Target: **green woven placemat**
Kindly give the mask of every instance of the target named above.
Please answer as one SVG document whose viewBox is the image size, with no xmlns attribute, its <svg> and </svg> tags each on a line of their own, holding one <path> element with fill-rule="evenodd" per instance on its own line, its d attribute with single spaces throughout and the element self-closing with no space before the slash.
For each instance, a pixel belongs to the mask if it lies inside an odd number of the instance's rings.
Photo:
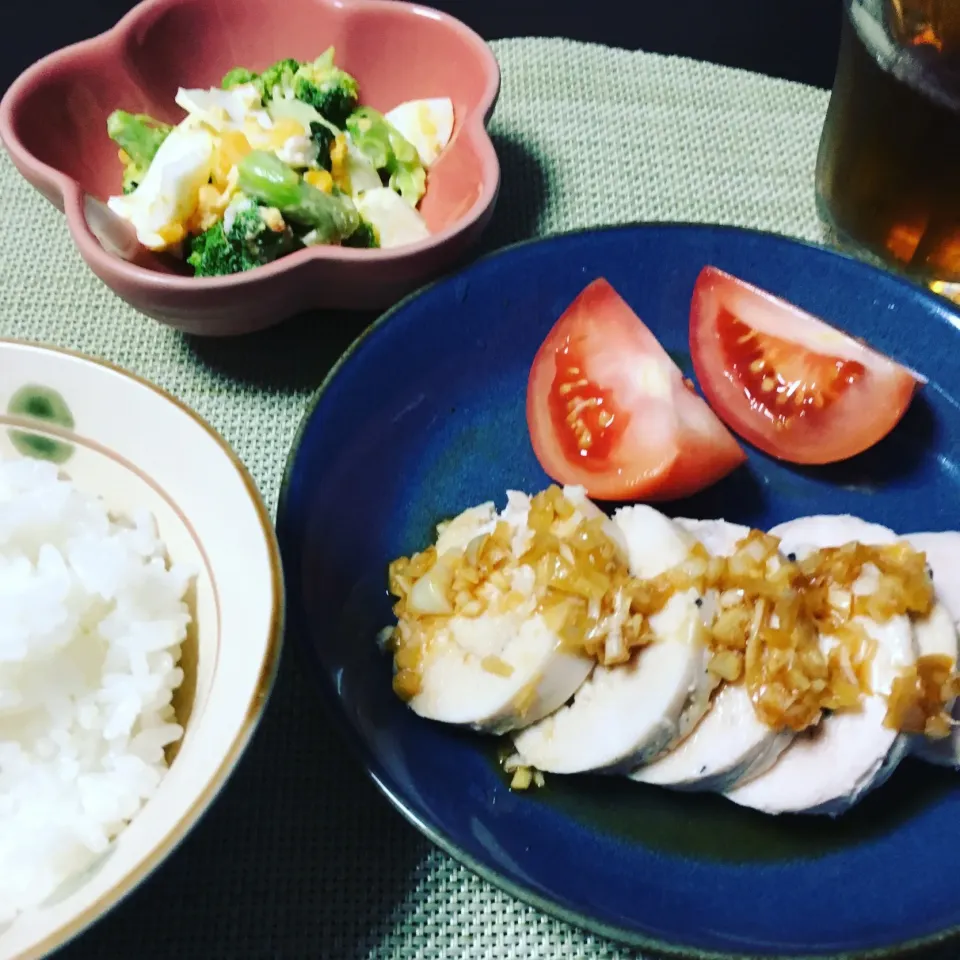
<svg viewBox="0 0 960 960">
<path fill-rule="evenodd" d="M 331 734 L 313 694 L 301 652 L 291 643 L 261 732 L 213 811 L 153 880 L 65 953 L 64 957 L 212 960 L 219 957 L 458 960 L 544 960 L 563 957 L 617 960 L 638 955 L 553 920 L 499 892 L 434 849 L 390 810 Z M 816 241 L 820 235 L 814 208 L 813 169 L 827 93 L 717 66 L 556 40 L 520 39 L 493 43 L 503 74 L 502 95 L 491 127 L 503 168 L 503 192 L 484 247 L 573 228 L 638 220 L 712 221 L 768 229 Z M 0 334 L 55 343 L 115 361 L 171 390 L 217 427 L 249 466 L 271 508 L 275 505 L 285 457 L 310 392 L 359 329 L 356 317 L 304 316 L 263 335 L 232 341 L 192 341 L 139 315 L 96 280 L 78 257 L 61 216 L 25 184 L 3 154 L 0 163 Z"/>
</svg>

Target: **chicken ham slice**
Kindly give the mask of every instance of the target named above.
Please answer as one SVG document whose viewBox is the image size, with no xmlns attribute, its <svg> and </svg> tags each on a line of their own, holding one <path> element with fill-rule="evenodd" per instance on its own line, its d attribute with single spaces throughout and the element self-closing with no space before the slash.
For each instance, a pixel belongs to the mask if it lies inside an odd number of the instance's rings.
<svg viewBox="0 0 960 960">
<path fill-rule="evenodd" d="M 537 612 L 532 595 L 527 603 L 500 613 L 488 613 L 482 617 L 452 616 L 443 632 L 430 642 L 422 664 L 420 690 L 408 702 L 413 711 L 426 718 L 499 734 L 533 723 L 560 707 L 581 685 L 592 669 L 594 660 L 563 649 L 560 640 L 544 616 Z M 515 554 L 522 551 L 530 502 L 525 494 L 510 490 L 506 508 L 498 515 L 492 502 L 470 508 L 438 528 L 437 551 L 440 558 L 461 554 L 475 538 L 491 533 L 500 519 L 512 530 Z M 514 574 L 514 589 L 532 594 L 534 571 L 522 565 Z M 592 515 L 598 509 L 582 497 L 582 492 L 574 488 L 569 495 L 576 508 Z M 413 589 L 422 591 L 422 601 L 426 606 L 432 601 L 430 577 L 424 577 Z"/>
<path fill-rule="evenodd" d="M 878 644 L 871 671 L 872 696 L 864 696 L 860 710 L 836 712 L 825 716 L 817 726 L 798 735 L 769 770 L 745 784 L 725 793 L 733 802 L 772 814 L 799 813 L 839 815 L 886 780 L 909 751 L 910 738 L 884 725 L 888 695 L 899 671 L 915 663 L 917 654 L 911 623 L 906 616 L 896 616 L 881 624 L 860 616 L 855 619 Z M 815 516 L 792 521 L 774 528 L 770 532 L 781 539 L 781 552 L 802 558 L 818 548 L 836 547 L 852 541 L 875 545 L 892 544 L 898 539 L 891 530 L 850 516 Z M 854 587 L 855 592 L 869 592 L 876 568 L 866 566 Z M 832 638 L 822 635 L 820 643 L 829 648 Z"/>
<path fill-rule="evenodd" d="M 674 594 L 661 611 L 649 619 L 655 641 L 633 653 L 629 663 L 608 668 L 598 665 L 568 705 L 515 735 L 514 742 L 520 764 L 551 773 L 572 773 L 591 771 L 625 772 L 657 754 L 687 734 L 706 711 L 714 683 L 707 669 L 708 654 L 695 591 L 690 590 Z M 661 513 L 646 505 L 621 508 L 613 517 L 626 545 L 631 575 L 648 579 L 686 560 L 693 541 Z"/>
<path fill-rule="evenodd" d="M 664 755 L 632 772 L 629 776 L 635 781 L 683 790 L 724 792 L 762 773 L 770 767 L 793 739 L 792 731 L 774 729 L 763 722 L 757 715 L 747 687 L 742 683 L 721 685 L 714 696 L 709 710 L 689 736 Z M 681 518 L 673 521 L 693 536 L 714 556 L 731 556 L 735 551 L 736 544 L 750 533 L 749 528 L 719 520 L 692 520 Z M 711 609 L 709 602 L 703 609 Z"/>
<path fill-rule="evenodd" d="M 928 618 L 914 623 L 919 655 L 948 655 L 956 662 L 958 654 L 957 624 L 960 619 L 960 533 L 954 532 L 910 534 L 906 538 L 914 548 L 925 553 L 932 576 L 937 603 Z M 957 723 L 948 737 L 940 739 L 918 736 L 913 739 L 913 753 L 922 760 L 936 765 L 960 769 L 960 700 L 955 700 L 951 706 L 953 718 Z"/>
</svg>

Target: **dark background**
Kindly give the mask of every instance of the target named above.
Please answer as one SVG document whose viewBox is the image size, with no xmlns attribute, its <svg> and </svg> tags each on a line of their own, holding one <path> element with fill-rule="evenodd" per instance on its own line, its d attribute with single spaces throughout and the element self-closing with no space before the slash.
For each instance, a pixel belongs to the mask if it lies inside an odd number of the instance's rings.
<svg viewBox="0 0 960 960">
<path fill-rule="evenodd" d="M 831 86 L 838 45 L 841 0 L 437 0 L 429 4 L 462 19 L 487 39 L 521 36 L 558 36 L 628 48 L 686 56 L 825 87 Z M 134 5 L 130 0 L 48 0 L 42 4 L 25 0 L 1 0 L 0 11 L 0 89 L 5 89 L 20 71 L 42 55 L 107 29 Z"/>
<path fill-rule="evenodd" d="M 214 808 L 156 874 L 99 924 L 58 955 L 60 960 L 260 960 L 361 960 L 395 923 L 397 906 L 417 880 L 417 866 L 430 854 L 430 844 L 393 812 L 331 732 L 315 697 L 302 650 L 288 638 L 278 681 L 258 735 Z M 550 35 L 700 59 L 824 87 L 831 86 L 837 51 L 841 0 L 437 0 L 432 4 L 465 21 L 487 39 Z M 107 29 L 133 5 L 129 0 L 0 0 L 0 91 L 27 65 L 49 52 Z M 331 848 L 353 863 L 347 872 L 323 860 Z M 336 941 L 331 941 L 330 917 L 338 917 Z M 332 787 L 318 798 L 317 780 Z M 324 843 L 330 833 L 338 837 L 337 843 Z M 388 847 L 391 863 L 380 862 Z"/>
</svg>

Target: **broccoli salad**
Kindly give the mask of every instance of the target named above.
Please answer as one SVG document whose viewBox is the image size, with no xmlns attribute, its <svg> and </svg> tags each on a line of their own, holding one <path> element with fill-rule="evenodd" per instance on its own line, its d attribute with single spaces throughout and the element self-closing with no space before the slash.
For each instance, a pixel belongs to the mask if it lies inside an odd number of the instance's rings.
<svg viewBox="0 0 960 960">
<path fill-rule="evenodd" d="M 153 250 L 184 256 L 199 277 L 233 274 L 262 265 L 303 247 L 322 244 L 361 248 L 394 247 L 414 242 L 429 234 L 418 207 L 427 187 L 427 171 L 449 143 L 455 122 L 452 101 L 442 98 L 404 102 L 384 115 L 359 103 L 357 80 L 334 64 L 333 47 L 311 63 L 285 58 L 259 74 L 240 67 L 227 73 L 218 89 L 179 89 L 175 101 L 188 115 L 175 127 L 144 115 L 117 110 L 107 119 L 108 136 L 117 143 L 123 168 L 122 194 L 108 199 L 110 210 L 134 226 L 140 243 Z"/>
</svg>

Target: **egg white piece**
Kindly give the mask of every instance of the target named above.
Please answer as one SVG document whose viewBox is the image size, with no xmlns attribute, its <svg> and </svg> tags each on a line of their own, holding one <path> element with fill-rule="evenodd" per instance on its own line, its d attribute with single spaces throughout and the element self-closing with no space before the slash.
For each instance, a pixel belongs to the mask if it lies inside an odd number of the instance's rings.
<svg viewBox="0 0 960 960">
<path fill-rule="evenodd" d="M 170 243 L 160 234 L 164 229 L 184 224 L 196 207 L 199 188 L 209 180 L 214 154 L 214 138 L 207 130 L 181 127 L 173 129 L 159 148 L 146 174 L 136 190 L 129 194 L 108 198 L 108 206 L 115 214 L 133 225 L 140 243 L 153 250 L 166 250 Z"/>
<path fill-rule="evenodd" d="M 886 698 L 899 671 L 916 663 L 917 649 L 909 618 L 899 615 L 882 624 L 861 616 L 855 619 L 878 644 L 871 671 L 872 695 L 863 697 L 860 711 L 841 711 L 825 716 L 817 726 L 798 735 L 768 771 L 725 794 L 733 802 L 773 814 L 789 812 L 836 816 L 848 810 L 867 793 L 885 782 L 910 749 L 910 738 L 883 725 L 887 707 Z M 774 527 L 770 533 L 781 538 L 781 551 L 803 558 L 815 549 L 842 545 L 850 541 L 881 545 L 895 542 L 898 538 L 891 530 L 847 515 L 806 517 Z M 854 592 L 869 592 L 876 583 L 876 569 L 866 566 L 854 587 Z M 821 642 L 828 649 L 832 638 L 822 635 Z"/>
<path fill-rule="evenodd" d="M 406 139 L 416 148 L 422 165 L 428 169 L 437 159 L 448 144 L 452 136 L 454 125 L 454 110 L 452 102 L 449 98 L 432 98 L 405 102 L 395 107 L 385 114 L 385 119 Z"/>
<path fill-rule="evenodd" d="M 933 575 L 933 581 L 937 602 L 928 617 L 914 623 L 920 655 L 947 655 L 956 660 L 958 656 L 957 622 L 960 618 L 960 534 L 953 532 L 912 534 L 905 538 L 916 549 L 924 552 Z M 913 753 L 922 760 L 937 765 L 960 769 L 960 700 L 952 704 L 953 719 L 959 722 L 949 737 L 938 739 L 918 736 L 913 739 Z"/>
<path fill-rule="evenodd" d="M 254 201 L 242 194 L 236 193 L 225 208 L 223 220 L 223 229 L 228 235 L 232 229 L 236 219 L 239 214 L 248 210 L 254 205 Z"/>
<path fill-rule="evenodd" d="M 422 216 L 396 193 L 392 189 L 381 186 L 367 191 L 357 198 L 356 205 L 361 216 L 376 228 L 378 234 L 381 248 L 391 248 L 416 242 L 429 236 L 429 230 Z"/>
<path fill-rule="evenodd" d="M 452 616 L 444 633 L 431 641 L 421 666 L 421 690 L 408 702 L 413 711 L 427 718 L 499 734 L 536 722 L 562 705 L 586 679 L 594 663 L 593 659 L 561 650 L 559 638 L 536 609 L 533 568 L 521 565 L 514 574 L 513 589 L 530 597 L 528 602 L 507 611 L 474 617 Z M 492 502 L 471 508 L 438 528 L 437 552 L 440 559 L 462 553 L 473 539 L 491 532 L 500 519 L 512 528 L 514 554 L 521 554 L 532 535 L 527 526 L 530 501 L 525 494 L 510 490 L 506 508 L 498 515 Z M 427 610 L 439 595 L 426 575 L 414 585 L 410 597 Z M 493 656 L 511 669 L 509 677 L 488 669 L 483 661 Z"/>
<path fill-rule="evenodd" d="M 661 611 L 649 620 L 657 640 L 633 654 L 628 663 L 609 668 L 597 666 L 569 703 L 540 722 L 518 733 L 513 740 L 521 763 L 546 772 L 573 773 L 594 770 L 623 771 L 634 768 L 683 737 L 704 714 L 714 682 L 706 668 L 708 656 L 694 590 L 675 594 Z M 639 577 L 653 577 L 686 559 L 691 542 L 668 518 L 649 506 L 639 505 L 620 509 L 613 518 L 627 546 L 631 573 Z"/>
<path fill-rule="evenodd" d="M 310 137 L 303 135 L 295 135 L 288 138 L 275 152 L 279 159 L 293 167 L 301 170 L 316 165 L 318 153 L 316 145 Z"/>
<path fill-rule="evenodd" d="M 263 115 L 269 124 L 269 118 L 263 110 L 259 94 L 253 85 L 245 84 L 226 91 L 218 88 L 200 89 L 179 88 L 175 99 L 176 103 L 192 117 L 219 133 L 229 130 L 242 129 L 248 117 Z"/>
<path fill-rule="evenodd" d="M 710 708 L 691 734 L 671 750 L 651 763 L 632 772 L 631 779 L 681 790 L 724 792 L 768 770 L 794 738 L 792 732 L 773 729 L 758 718 L 745 683 L 723 685 L 714 695 Z M 737 542 L 749 534 L 750 528 L 720 520 L 692 520 L 680 518 L 673 521 L 701 542 L 712 556 L 728 556 L 734 553 Z M 706 603 L 700 612 L 712 606 Z M 714 617 L 707 613 L 707 621 Z"/>
</svg>

